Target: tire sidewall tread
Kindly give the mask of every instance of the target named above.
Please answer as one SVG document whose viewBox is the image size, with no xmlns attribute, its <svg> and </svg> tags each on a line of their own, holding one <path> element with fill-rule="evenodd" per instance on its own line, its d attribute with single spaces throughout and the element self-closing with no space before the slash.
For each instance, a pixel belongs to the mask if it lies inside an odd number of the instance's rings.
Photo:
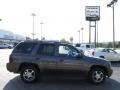
<svg viewBox="0 0 120 90">
<path fill-rule="evenodd" d="M 38 72 L 37 68 L 36 68 L 33 66 L 24 66 L 21 71 L 20 74 L 21 80 L 25 82 L 26 83 L 33 83 L 37 81 L 38 80 L 38 76 L 39 72 Z M 35 71 L 35 79 L 31 81 L 28 81 L 23 78 L 23 74 L 26 69 L 31 69 Z"/>
</svg>

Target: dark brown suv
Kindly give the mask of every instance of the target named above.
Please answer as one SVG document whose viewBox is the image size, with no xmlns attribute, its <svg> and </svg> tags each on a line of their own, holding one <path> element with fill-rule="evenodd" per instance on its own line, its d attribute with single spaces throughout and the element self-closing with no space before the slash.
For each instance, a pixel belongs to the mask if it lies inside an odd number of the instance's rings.
<svg viewBox="0 0 120 90">
<path fill-rule="evenodd" d="M 73 75 L 75 74 L 81 76 L 89 77 L 90 80 L 94 83 L 102 83 L 105 79 L 106 77 L 110 77 L 112 73 L 111 65 L 110 62 L 106 61 L 105 59 L 90 57 L 85 56 L 85 55 L 73 46 L 66 44 L 62 44 L 56 41 L 27 41 L 19 43 L 17 46 L 16 46 L 11 54 L 9 59 L 9 63 L 7 63 L 7 68 L 10 72 L 19 73 L 20 73 L 21 79 L 25 82 L 29 83 L 34 82 L 39 79 L 38 78 L 38 77 L 43 75 L 43 73 L 48 74 L 52 73 L 52 75 Z"/>
</svg>

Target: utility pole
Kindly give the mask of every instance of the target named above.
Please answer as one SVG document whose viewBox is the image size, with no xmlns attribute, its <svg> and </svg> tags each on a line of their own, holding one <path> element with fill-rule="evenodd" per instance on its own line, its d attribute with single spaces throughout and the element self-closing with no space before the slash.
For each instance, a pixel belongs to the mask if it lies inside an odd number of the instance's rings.
<svg viewBox="0 0 120 90">
<path fill-rule="evenodd" d="M 97 48 L 99 44 L 98 37 L 99 39 L 98 32 L 99 34 L 98 29 L 98 21 L 96 21 L 96 30 L 97 36 L 96 34 L 97 41 L 96 39 L 97 43 L 96 42 L 97 46 L 96 44 Z"/>
<path fill-rule="evenodd" d="M 34 39 L 34 34 L 35 36 L 34 29 L 34 17 L 36 16 L 35 13 L 30 14 L 33 16 L 33 31 L 32 36 L 33 34 L 33 41 Z"/>
<path fill-rule="evenodd" d="M 89 44 L 91 44 L 91 21 L 89 21 Z"/>
<path fill-rule="evenodd" d="M 95 22 L 95 34 L 94 39 L 95 47 L 96 49 L 96 20 Z"/>
<path fill-rule="evenodd" d="M 115 40 L 115 29 L 114 16 L 114 7 L 116 4 L 118 0 L 115 0 L 111 1 L 108 5 L 107 3 L 107 7 L 112 7 L 113 11 L 113 49 L 115 50 L 116 49 Z"/>
<path fill-rule="evenodd" d="M 43 40 L 42 31 L 42 25 L 45 23 L 41 22 L 40 25 L 41 23 L 41 40 Z"/>
<path fill-rule="evenodd" d="M 78 30 L 79 36 L 78 35 L 79 43 L 80 45 L 80 30 Z"/>
<path fill-rule="evenodd" d="M 83 32 L 84 28 L 82 26 L 81 30 L 82 34 L 82 44 L 83 42 Z"/>
</svg>

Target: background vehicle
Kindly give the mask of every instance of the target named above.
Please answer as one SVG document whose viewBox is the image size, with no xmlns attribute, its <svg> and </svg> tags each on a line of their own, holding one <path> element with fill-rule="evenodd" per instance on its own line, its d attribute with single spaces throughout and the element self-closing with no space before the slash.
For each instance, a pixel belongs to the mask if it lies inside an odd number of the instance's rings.
<svg viewBox="0 0 120 90">
<path fill-rule="evenodd" d="M 115 51 L 115 50 L 107 48 L 97 48 L 95 49 L 89 50 L 87 55 L 89 56 L 90 55 L 98 57 L 104 58 L 111 61 L 120 61 L 120 54 Z"/>
<path fill-rule="evenodd" d="M 19 73 L 20 73 L 21 79 L 25 82 L 29 83 L 34 82 L 38 79 L 38 77 L 42 75 L 42 73 L 46 73 L 48 72 L 53 74 L 51 75 L 68 75 L 66 76 L 73 75 L 79 75 L 79 77 L 88 77 L 92 82 L 97 84 L 100 83 L 104 82 L 106 76 L 110 77 L 112 73 L 111 65 L 110 62 L 104 60 L 104 59 L 89 57 L 85 56 L 77 49 L 71 45 L 66 44 L 62 44 L 58 42 L 54 41 L 25 41 L 27 42 L 22 42 L 16 46 L 11 54 L 9 59 L 9 63 L 7 63 L 7 68 L 10 72 Z"/>
<path fill-rule="evenodd" d="M 9 48 L 9 49 L 13 48 L 13 45 L 4 43 L 0 43 L 0 49 L 2 49 Z"/>
<path fill-rule="evenodd" d="M 96 47 L 92 44 L 75 44 L 75 47 L 80 50 L 83 50 L 84 53 L 87 49 L 88 50 L 95 48 Z"/>
</svg>

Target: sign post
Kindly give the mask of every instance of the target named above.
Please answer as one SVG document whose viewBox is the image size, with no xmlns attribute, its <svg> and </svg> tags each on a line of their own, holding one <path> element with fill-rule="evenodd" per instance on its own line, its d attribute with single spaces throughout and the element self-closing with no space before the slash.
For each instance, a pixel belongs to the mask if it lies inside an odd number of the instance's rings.
<svg viewBox="0 0 120 90">
<path fill-rule="evenodd" d="M 100 6 L 87 6 L 85 7 L 85 15 L 86 17 L 85 17 L 86 21 L 89 21 L 89 44 L 91 44 L 91 27 L 94 27 L 95 28 L 95 37 L 94 37 L 95 39 L 94 39 L 95 47 L 96 47 L 96 21 L 99 21 L 100 20 Z M 94 22 L 94 25 L 91 25 L 91 22 Z M 98 30 L 97 30 L 98 31 Z M 98 32 L 97 33 L 98 33 Z"/>
</svg>

